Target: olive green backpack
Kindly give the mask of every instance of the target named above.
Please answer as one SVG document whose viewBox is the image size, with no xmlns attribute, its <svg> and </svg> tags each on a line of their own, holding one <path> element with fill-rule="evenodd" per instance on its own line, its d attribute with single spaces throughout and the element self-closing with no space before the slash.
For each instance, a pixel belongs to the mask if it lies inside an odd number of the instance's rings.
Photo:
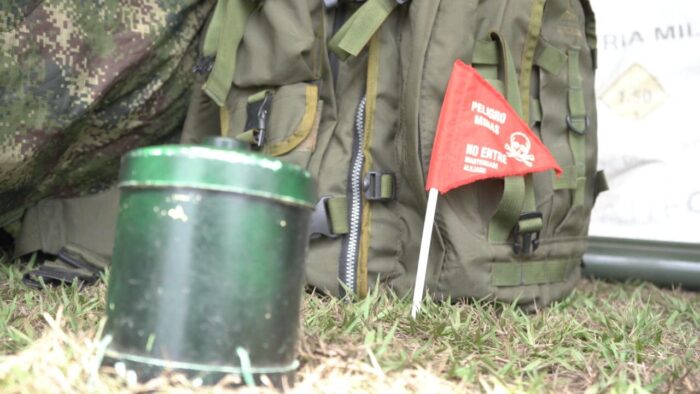
<svg viewBox="0 0 700 394">
<path fill-rule="evenodd" d="M 254 149 L 308 169 L 317 180 L 320 199 L 312 216 L 310 249 L 306 271 L 308 283 L 336 296 L 350 291 L 362 296 L 378 281 L 404 294 L 413 289 L 427 195 L 424 186 L 440 108 L 453 63 L 457 58 L 476 67 L 510 102 L 545 143 L 565 172 L 557 179 L 552 172 L 482 181 L 450 191 L 439 199 L 427 275 L 428 293 L 437 298 L 490 297 L 523 303 L 545 304 L 569 294 L 580 277 L 580 262 L 585 249 L 590 212 L 596 195 L 605 188 L 604 176 L 596 171 L 596 115 L 594 89 L 595 49 L 594 18 L 588 0 L 219 0 L 199 44 L 201 55 L 193 71 L 197 77 L 183 132 L 182 143 L 199 143 L 205 136 L 222 134 L 248 142 Z M 90 242 L 74 237 L 63 237 L 80 246 Z"/>
<path fill-rule="evenodd" d="M 595 48 L 594 17 L 588 0 L 382 0 L 348 1 L 296 0 L 274 1 L 220 0 L 207 28 L 198 65 L 199 80 L 184 128 L 183 143 L 198 143 L 204 136 L 221 134 L 249 142 L 253 148 L 308 169 L 317 180 L 320 199 L 312 218 L 311 240 L 306 271 L 308 283 L 337 296 L 351 291 L 363 296 L 377 280 L 404 294 L 413 289 L 426 202 L 425 181 L 439 112 L 453 62 L 458 58 L 472 65 L 504 95 L 541 138 L 565 172 L 557 179 L 552 172 L 482 181 L 454 190 L 439 198 L 427 277 L 428 293 L 437 298 L 490 297 L 511 301 L 545 304 L 569 294 L 580 277 L 580 262 L 585 249 L 590 212 L 597 194 L 606 188 L 603 175 L 596 171 L 596 114 L 594 90 Z"/>
</svg>

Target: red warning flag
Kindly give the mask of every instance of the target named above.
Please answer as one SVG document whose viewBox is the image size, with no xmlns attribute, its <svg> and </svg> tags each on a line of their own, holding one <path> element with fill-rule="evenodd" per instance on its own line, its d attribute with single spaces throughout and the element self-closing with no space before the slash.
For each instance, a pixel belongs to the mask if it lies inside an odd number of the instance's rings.
<svg viewBox="0 0 700 394">
<path fill-rule="evenodd" d="M 454 188 L 483 179 L 522 175 L 554 169 L 559 176 L 562 171 L 549 151 L 499 92 L 494 89 L 474 68 L 458 60 L 454 64 L 442 107 L 433 148 L 426 186 L 426 191 L 434 188 L 443 194 Z"/>
</svg>

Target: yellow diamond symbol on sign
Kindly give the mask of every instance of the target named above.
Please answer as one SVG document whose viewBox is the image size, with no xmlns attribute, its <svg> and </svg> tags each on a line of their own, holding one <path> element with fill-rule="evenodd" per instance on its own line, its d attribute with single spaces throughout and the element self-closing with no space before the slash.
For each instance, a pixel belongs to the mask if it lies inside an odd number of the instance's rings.
<svg viewBox="0 0 700 394">
<path fill-rule="evenodd" d="M 603 102 L 616 113 L 620 116 L 635 119 L 641 119 L 659 107 L 667 100 L 668 96 L 656 78 L 639 64 L 633 64 L 619 77 L 610 86 L 601 96 L 601 101 Z"/>
</svg>

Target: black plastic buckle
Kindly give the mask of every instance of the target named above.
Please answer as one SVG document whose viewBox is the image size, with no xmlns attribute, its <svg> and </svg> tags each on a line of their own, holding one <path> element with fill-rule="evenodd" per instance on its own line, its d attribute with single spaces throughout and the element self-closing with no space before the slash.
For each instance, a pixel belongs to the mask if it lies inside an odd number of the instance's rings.
<svg viewBox="0 0 700 394">
<path fill-rule="evenodd" d="M 590 125 L 590 119 L 588 115 L 584 115 L 584 125 L 583 129 L 579 129 L 577 128 L 573 125 L 573 121 L 571 117 L 571 114 L 567 114 L 566 119 L 566 123 L 568 128 L 576 133 L 581 135 L 585 134 L 585 133 Z"/>
<path fill-rule="evenodd" d="M 542 213 L 538 212 L 529 212 L 521 215 L 512 232 L 513 242 L 513 250 L 516 255 L 523 255 L 521 256 L 529 255 L 539 248 L 540 231 L 527 231 L 529 232 L 520 231 L 520 227 L 519 222 L 523 220 L 534 219 L 538 218 L 542 219 Z"/>
<path fill-rule="evenodd" d="M 366 176 L 363 183 L 366 199 L 370 201 L 375 201 L 384 202 L 396 200 L 396 176 L 392 173 L 383 173 L 374 171 L 370 171 Z M 392 185 L 391 196 L 385 197 L 382 196 L 382 176 L 390 176 Z"/>
<path fill-rule="evenodd" d="M 316 206 L 310 218 L 310 222 L 308 234 L 311 240 L 319 238 L 323 236 L 330 238 L 338 238 L 341 234 L 334 234 L 332 231 L 330 217 L 328 213 L 327 201 L 332 197 L 329 196 L 322 196 Z"/>
<path fill-rule="evenodd" d="M 266 134 L 268 117 L 271 109 L 273 96 L 271 92 L 267 92 L 262 100 L 247 103 L 247 119 L 245 127 L 245 130 L 253 130 L 253 146 L 258 149 L 264 146 Z"/>
</svg>

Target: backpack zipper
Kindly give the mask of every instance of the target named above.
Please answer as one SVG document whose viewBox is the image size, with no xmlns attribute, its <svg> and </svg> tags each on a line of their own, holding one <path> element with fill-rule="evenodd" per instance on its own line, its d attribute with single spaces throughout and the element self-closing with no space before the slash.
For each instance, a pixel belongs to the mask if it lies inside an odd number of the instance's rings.
<svg viewBox="0 0 700 394">
<path fill-rule="evenodd" d="M 350 169 L 348 182 L 349 206 L 348 212 L 349 224 L 349 231 L 346 237 L 344 237 L 339 270 L 341 282 L 352 292 L 356 292 L 356 283 L 357 265 L 361 232 L 362 204 L 362 173 L 365 159 L 363 150 L 364 140 L 366 97 L 363 97 L 358 106 L 355 118 L 355 131 L 353 141 L 353 152 L 350 165 Z M 341 297 L 345 295 L 345 289 L 342 285 L 339 290 Z"/>
</svg>

